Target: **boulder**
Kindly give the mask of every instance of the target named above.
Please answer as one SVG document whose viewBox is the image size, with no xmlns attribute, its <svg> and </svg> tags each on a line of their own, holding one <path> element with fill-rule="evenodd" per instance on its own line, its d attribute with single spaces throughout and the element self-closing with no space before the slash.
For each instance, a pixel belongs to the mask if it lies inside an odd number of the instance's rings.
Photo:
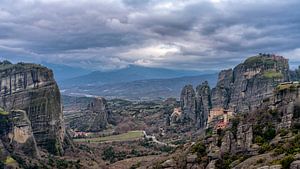
<svg viewBox="0 0 300 169">
<path fill-rule="evenodd" d="M 297 161 L 292 162 L 290 166 L 290 169 L 300 169 L 300 160 L 295 160 Z"/>
</svg>

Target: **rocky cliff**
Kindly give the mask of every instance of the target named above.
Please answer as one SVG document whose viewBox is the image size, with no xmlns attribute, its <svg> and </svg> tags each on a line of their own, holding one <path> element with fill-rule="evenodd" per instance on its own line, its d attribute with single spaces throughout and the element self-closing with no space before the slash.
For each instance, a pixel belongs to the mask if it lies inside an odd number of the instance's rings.
<svg viewBox="0 0 300 169">
<path fill-rule="evenodd" d="M 212 106 L 211 99 L 211 90 L 207 81 L 196 87 L 196 113 L 198 121 L 198 128 L 204 128 L 206 125 L 209 113 L 210 110 Z"/>
<path fill-rule="evenodd" d="M 76 131 L 91 132 L 97 132 L 102 130 L 106 128 L 109 120 L 110 112 L 108 108 L 106 100 L 104 98 L 96 97 L 98 98 L 93 98 L 89 104 L 88 104 L 86 109 L 78 113 L 76 113 L 77 115 L 73 117 L 75 118 L 69 119 L 69 124 L 70 128 Z"/>
<path fill-rule="evenodd" d="M 63 144 L 65 136 L 65 131 L 62 110 L 60 100 L 60 93 L 57 85 L 53 77 L 52 71 L 39 65 L 19 63 L 20 64 L 12 64 L 8 62 L 1 62 L 0 67 L 0 105 L 1 109 L 0 118 L 1 123 L 0 129 L 1 135 L 0 137 L 5 150 L 15 156 L 40 158 L 39 151 L 43 150 L 53 154 L 63 154 Z"/>
<path fill-rule="evenodd" d="M 228 169 L 231 168 L 239 169 L 248 168 L 258 168 L 263 169 L 267 168 L 280 169 L 289 169 L 300 168 L 300 85 L 298 82 L 282 83 L 275 87 L 272 94 L 268 99 L 264 99 L 258 107 L 248 113 L 240 114 L 230 121 L 230 125 L 225 128 L 220 128 L 214 131 L 207 129 L 204 137 L 200 137 L 198 142 L 189 146 L 185 145 L 185 147 L 170 156 L 173 160 L 168 166 L 186 168 Z M 157 165 L 163 168 L 166 163 L 171 161 L 169 160 L 159 162 L 161 163 Z"/>
<path fill-rule="evenodd" d="M 196 88 L 195 92 L 192 85 L 188 85 L 184 87 L 181 93 L 181 100 L 182 117 L 187 120 L 192 121 L 197 124 L 198 128 L 203 128 L 206 124 L 208 115 L 211 110 L 229 110 L 238 113 L 246 113 L 256 109 L 260 106 L 265 99 L 267 99 L 273 95 L 273 91 L 279 83 L 290 81 L 292 76 L 295 79 L 298 75 L 298 70 L 295 70 L 293 74 L 289 69 L 288 60 L 281 56 L 265 54 L 260 54 L 260 55 L 251 57 L 247 59 L 242 63 L 238 65 L 233 69 L 223 70 L 219 74 L 217 85 L 211 90 L 206 82 Z"/>
<path fill-rule="evenodd" d="M 190 123 L 194 125 L 198 128 L 202 128 L 206 126 L 207 119 L 208 117 L 209 111 L 211 108 L 211 91 L 207 81 L 206 81 L 199 85 L 197 86 L 195 91 L 192 85 L 186 85 L 183 89 L 181 93 L 180 106 L 181 106 L 182 114 L 180 114 L 180 116 L 181 122 L 188 123 Z"/>
<path fill-rule="evenodd" d="M 188 122 L 186 121 L 192 121 L 194 124 L 196 121 L 196 111 L 195 113 L 196 105 L 196 97 L 195 90 L 194 90 L 192 85 L 186 85 L 182 90 L 180 100 L 181 108 L 183 113 L 182 114 L 182 121 Z"/>
<path fill-rule="evenodd" d="M 242 63 L 237 66 L 232 70 L 223 71 L 219 74 L 219 78 L 217 86 L 213 90 L 212 95 L 212 99 L 213 107 L 223 108 L 227 109 L 230 108 L 237 112 L 248 112 L 254 109 L 261 104 L 261 101 L 268 97 L 272 96 L 273 89 L 281 82 L 289 81 L 290 79 L 288 60 L 281 56 L 271 55 L 260 55 L 252 57 L 247 59 Z"/>
</svg>

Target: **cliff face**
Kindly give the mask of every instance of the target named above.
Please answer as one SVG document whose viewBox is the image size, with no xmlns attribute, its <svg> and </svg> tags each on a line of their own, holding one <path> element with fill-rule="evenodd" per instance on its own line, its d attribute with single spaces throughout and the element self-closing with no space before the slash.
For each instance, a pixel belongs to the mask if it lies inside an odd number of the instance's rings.
<svg viewBox="0 0 300 169">
<path fill-rule="evenodd" d="M 163 166 L 173 158 L 173 168 L 233 168 L 237 169 L 242 168 L 257 168 L 261 169 L 268 168 L 288 168 L 292 169 L 300 167 L 300 91 L 300 84 L 297 82 L 281 83 L 274 88 L 272 96 L 262 102 L 258 108 L 248 113 L 238 114 L 231 120 L 229 125 L 225 128 L 214 131 L 207 129 L 204 136 L 199 138 L 199 141 L 178 151 L 165 161 L 160 162 L 162 168 L 168 168 Z M 287 158 L 289 162 L 287 163 Z"/>
<path fill-rule="evenodd" d="M 196 113 L 198 121 L 198 128 L 204 128 L 206 125 L 209 113 L 210 110 L 212 105 L 211 100 L 211 91 L 209 85 L 207 81 L 196 87 Z"/>
<path fill-rule="evenodd" d="M 185 121 L 190 121 L 195 122 L 196 120 L 196 114 L 195 110 L 196 108 L 196 95 L 192 85 L 186 85 L 183 89 L 181 93 L 180 101 L 181 107 L 183 113 L 182 114 L 182 120 Z"/>
<path fill-rule="evenodd" d="M 248 112 L 254 109 L 259 106 L 262 100 L 271 96 L 274 89 L 278 84 L 282 82 L 289 81 L 290 79 L 288 60 L 281 56 L 269 55 L 258 55 L 260 56 L 249 57 L 244 63 L 240 64 L 231 70 L 222 71 L 219 76 L 219 80 L 217 86 L 213 90 L 212 95 L 212 99 L 213 107 L 223 108 L 227 109 L 230 108 L 238 112 Z"/>
<path fill-rule="evenodd" d="M 88 104 L 87 109 L 80 112 L 78 116 L 74 119 L 70 119 L 69 125 L 71 129 L 80 131 L 89 132 L 96 132 L 105 129 L 108 123 L 108 119 L 110 114 L 108 109 L 106 100 L 104 98 L 96 97 L 98 98 L 93 98 L 91 102 Z"/>
<path fill-rule="evenodd" d="M 183 88 L 181 95 L 181 99 L 180 101 L 182 113 L 180 118 L 182 122 L 186 122 L 194 124 L 197 128 L 202 128 L 206 126 L 207 119 L 208 117 L 209 111 L 211 108 L 211 91 L 207 81 L 196 87 L 196 93 L 192 85 L 188 85 Z"/>
<path fill-rule="evenodd" d="M 245 62 L 240 64 L 233 69 L 224 70 L 219 73 L 218 83 L 211 91 L 207 83 L 204 83 L 196 88 L 196 93 L 194 90 L 192 85 L 188 85 L 183 88 L 181 95 L 181 106 L 183 119 L 191 119 L 188 121 L 192 121 L 200 128 L 204 127 L 209 113 L 212 108 L 225 109 L 229 109 L 235 112 L 246 113 L 259 107 L 263 100 L 268 98 L 273 95 L 273 91 L 278 84 L 290 80 L 290 74 L 288 60 L 281 56 L 271 55 L 265 55 L 261 54 L 261 55 L 248 58 Z"/>
<path fill-rule="evenodd" d="M 274 97 L 272 99 L 273 107 L 282 114 L 281 120 L 280 121 L 276 126 L 277 130 L 294 128 L 298 130 L 300 129 L 300 84 L 283 84 L 285 85 L 280 85 L 276 88 Z"/>
<path fill-rule="evenodd" d="M 230 101 L 232 85 L 233 83 L 233 70 L 231 69 L 227 69 L 229 70 L 224 70 L 219 73 L 218 81 L 216 87 L 212 89 L 211 97 L 212 105 L 213 108 L 223 108 L 227 109 Z"/>
<path fill-rule="evenodd" d="M 1 127 L 2 133 L 1 138 L 2 142 L 8 147 L 15 147 L 16 149 L 10 148 L 11 152 L 16 152 L 17 148 L 22 150 L 23 153 L 35 156 L 39 156 L 37 149 L 37 147 L 48 151 L 53 154 L 62 154 L 63 150 L 62 146 L 64 138 L 65 132 L 63 121 L 62 110 L 60 100 L 60 93 L 57 85 L 53 77 L 52 71 L 42 66 L 31 64 L 13 64 L 7 63 L 5 64 L 1 64 L 0 69 L 0 107 L 10 114 L 6 115 L 0 115 L 1 120 L 7 122 L 0 125 L 6 125 Z M 30 147 L 31 150 L 23 150 L 23 148 Z"/>
</svg>

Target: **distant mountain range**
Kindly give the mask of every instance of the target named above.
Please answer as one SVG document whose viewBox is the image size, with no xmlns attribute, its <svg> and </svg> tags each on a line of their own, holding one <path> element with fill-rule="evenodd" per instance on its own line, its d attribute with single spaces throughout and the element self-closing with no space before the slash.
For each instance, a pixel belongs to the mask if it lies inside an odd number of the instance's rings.
<svg viewBox="0 0 300 169">
<path fill-rule="evenodd" d="M 65 65 L 49 63 L 43 62 L 42 65 L 47 67 L 53 70 L 56 81 L 60 84 L 62 84 L 62 82 L 68 79 L 73 78 L 84 75 L 91 73 L 92 71 L 85 69 L 82 68 L 69 66 Z"/>
<path fill-rule="evenodd" d="M 217 74 L 206 74 L 208 75 L 190 76 L 180 77 L 176 78 L 164 79 L 153 79 L 141 80 L 129 82 L 124 82 L 120 83 L 110 84 L 95 86 L 88 86 L 72 87 L 62 90 L 62 95 L 85 96 L 102 96 L 108 98 L 119 98 L 133 100 L 159 100 L 164 99 L 169 97 L 173 97 L 177 98 L 180 96 L 180 92 L 184 85 L 189 84 L 196 86 L 207 80 L 211 86 L 215 86 L 217 79 Z"/>
<path fill-rule="evenodd" d="M 52 69 L 55 75 L 57 81 L 63 94 L 67 95 L 86 96 L 92 95 L 103 96 L 109 98 L 121 98 L 133 100 L 146 100 L 161 99 L 169 97 L 179 97 L 182 87 L 187 84 L 198 85 L 206 80 L 213 86 L 216 84 L 217 74 L 197 71 L 179 70 L 160 68 L 153 68 L 131 65 L 125 68 L 111 71 L 91 71 L 81 68 L 56 64 L 42 63 L 43 65 Z"/>
<path fill-rule="evenodd" d="M 164 79 L 180 77 L 185 76 L 194 76 L 198 75 L 203 74 L 203 72 L 195 71 L 179 70 L 175 70 L 160 68 L 151 68 L 131 65 L 130 66 L 125 68 L 112 71 L 103 72 L 101 71 L 95 71 L 88 74 L 72 78 L 70 78 L 61 82 L 61 86 L 65 87 L 76 86 L 96 86 L 108 84 L 112 84 L 124 82 L 129 82 L 138 80 L 153 79 Z"/>
</svg>

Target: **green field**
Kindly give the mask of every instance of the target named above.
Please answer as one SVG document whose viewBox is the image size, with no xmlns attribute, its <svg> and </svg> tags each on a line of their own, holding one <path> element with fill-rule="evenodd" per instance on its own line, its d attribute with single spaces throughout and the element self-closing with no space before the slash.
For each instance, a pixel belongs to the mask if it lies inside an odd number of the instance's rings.
<svg viewBox="0 0 300 169">
<path fill-rule="evenodd" d="M 102 137 L 90 138 L 74 139 L 75 142 L 103 142 L 120 141 L 129 141 L 138 139 L 143 137 L 143 131 L 130 131 L 130 132 L 117 135 L 114 135 Z"/>
</svg>

